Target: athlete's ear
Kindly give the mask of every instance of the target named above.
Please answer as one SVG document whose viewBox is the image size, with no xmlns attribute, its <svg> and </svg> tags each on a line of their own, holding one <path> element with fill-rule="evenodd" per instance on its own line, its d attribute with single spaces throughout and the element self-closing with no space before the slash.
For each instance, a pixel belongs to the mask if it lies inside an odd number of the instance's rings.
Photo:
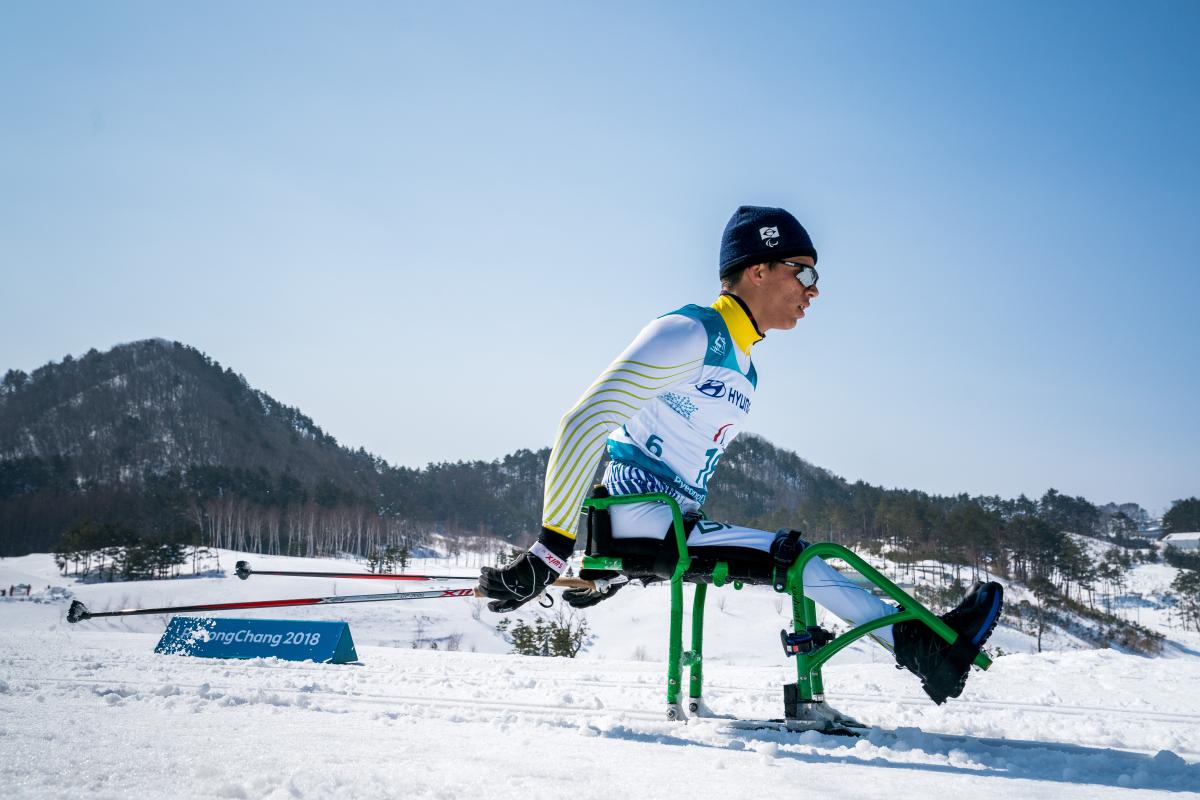
<svg viewBox="0 0 1200 800">
<path fill-rule="evenodd" d="M 754 285 L 761 285 L 766 273 L 769 269 L 769 265 L 765 263 L 750 265 L 746 270 L 747 275 L 751 280 Z"/>
</svg>

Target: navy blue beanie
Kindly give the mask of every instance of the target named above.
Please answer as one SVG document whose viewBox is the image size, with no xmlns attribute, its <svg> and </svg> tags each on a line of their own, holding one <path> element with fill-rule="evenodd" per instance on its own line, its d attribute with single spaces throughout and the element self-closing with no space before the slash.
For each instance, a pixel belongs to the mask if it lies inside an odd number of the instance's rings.
<svg viewBox="0 0 1200 800">
<path fill-rule="evenodd" d="M 816 264 L 817 253 L 808 233 L 792 214 L 781 208 L 750 206 L 740 206 L 729 220 L 722 237 L 720 255 L 720 275 L 722 279 L 742 268 L 758 263 L 762 263 L 804 256 L 810 256 Z"/>
</svg>

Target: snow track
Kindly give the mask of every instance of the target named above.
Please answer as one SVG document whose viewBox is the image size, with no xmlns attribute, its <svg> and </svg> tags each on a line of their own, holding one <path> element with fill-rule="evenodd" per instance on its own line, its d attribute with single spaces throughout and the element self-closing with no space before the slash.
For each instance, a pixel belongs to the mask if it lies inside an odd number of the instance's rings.
<svg viewBox="0 0 1200 800">
<path fill-rule="evenodd" d="M 1129 788 L 1191 795 L 1200 785 L 1200 708 L 1172 711 L 1083 702 L 1042 703 L 972 697 L 938 708 L 905 689 L 898 698 L 858 691 L 832 695 L 837 706 L 881 726 L 857 740 L 806 733 L 736 729 L 720 719 L 698 719 L 684 725 L 664 721 L 661 665 L 646 662 L 576 661 L 376 647 L 359 648 L 365 664 L 341 666 L 259 660 L 232 662 L 154 655 L 154 638 L 140 633 L 0 633 L 0 675 L 0 781 L 17 797 L 116 796 L 163 793 L 163 774 L 183 776 L 169 784 L 171 795 L 199 797 L 350 797 L 551 796 L 607 797 L 628 792 L 661 797 L 684 791 L 745 795 L 745 787 L 765 783 L 774 793 L 813 779 L 840 797 L 924 796 L 941 783 L 1022 797 L 1116 797 Z M 708 699 L 718 710 L 756 719 L 779 715 L 781 673 L 774 668 L 713 666 Z M 885 665 L 851 665 L 875 684 L 904 678 Z M 1091 681 L 1102 685 L 1112 678 L 1103 670 L 1092 670 Z"/>
<path fill-rule="evenodd" d="M 527 704 L 479 699 L 480 691 L 494 686 L 496 681 L 470 669 L 415 670 L 405 679 L 418 682 L 432 674 L 438 684 L 451 681 L 460 688 L 471 688 L 476 692 L 472 695 L 432 698 L 426 695 L 410 695 L 390 693 L 369 693 L 312 683 L 297 688 L 293 685 L 276 685 L 272 672 L 290 676 L 308 672 L 327 675 L 332 671 L 352 669 L 355 678 L 384 679 L 396 671 L 361 664 L 339 667 L 303 662 L 284 662 L 271 659 L 255 659 L 241 664 L 260 677 L 257 691 L 325 695 L 360 702 L 392 702 L 421 703 L 440 706 L 480 706 L 544 712 L 549 708 L 564 712 L 592 713 L 597 709 L 542 702 Z M 1126 718 L 1200 728 L 1200 713 L 1176 713 L 1091 705 L 1066 705 L 1044 706 L 1012 701 L 957 699 L 952 706 L 958 713 L 974 713 L 989 709 L 1055 716 Z M 608 689 L 642 692 L 650 690 L 662 695 L 662 674 L 625 680 L 542 675 L 536 679 L 536 689 L 551 694 L 573 689 L 578 692 Z M 85 678 L 65 678 L 31 674 L 23 675 L 20 667 L 38 669 L 43 665 L 40 660 L 31 658 L 0 658 L 0 664 L 16 667 L 12 673 L 12 679 L 80 685 L 95 685 L 96 681 Z M 153 685 L 135 671 L 118 668 L 106 669 L 107 674 L 136 673 L 116 683 L 137 683 L 142 691 L 173 687 L 236 692 L 246 687 L 232 684 L 189 684 L 175 681 Z M 766 697 L 773 700 L 782 692 L 778 684 L 766 689 L 706 680 L 706 691 L 712 696 L 731 693 L 744 697 Z M 192 671 L 210 673 L 215 663 L 227 666 L 240 662 L 216 662 L 206 659 L 178 659 L 172 671 L 181 675 Z M 58 666 L 73 670 L 94 671 L 104 666 L 93 659 L 63 659 Z M 885 703 L 923 708 L 929 705 L 928 699 L 920 695 L 889 696 Z M 636 708 L 611 708 L 601 705 L 606 711 L 649 720 L 662 720 L 663 715 Z M 881 703 L 879 696 L 841 692 L 837 700 Z M 517 681 L 530 687 L 529 680 Z M 1187 754 L 1200 756 L 1199 750 Z"/>
<path fill-rule="evenodd" d="M 576 660 L 507 656 L 493 617 L 464 601 L 414 601 L 403 610 L 363 605 L 345 613 L 300 608 L 273 617 L 349 620 L 362 664 L 337 666 L 272 660 L 222 661 L 153 654 L 167 618 L 145 616 L 66 625 L 64 594 L 0 604 L 0 794 L 8 798 L 122 798 L 134 796 L 200 798 L 512 798 L 717 797 L 948 798 L 956 797 L 1084 799 L 1200 796 L 1200 664 L 1191 637 L 1174 658 L 1148 659 L 1104 650 L 1031 654 L 1024 635 L 1001 629 L 992 637 L 1010 653 L 970 679 L 963 697 L 938 708 L 927 700 L 912 675 L 894 670 L 890 657 L 866 645 L 841 654 L 825 671 L 826 692 L 833 706 L 876 727 L 859 740 L 808 733 L 739 729 L 719 718 L 669 724 L 664 718 L 665 593 L 646 588 L 589 612 L 597 642 Z M 705 673 L 706 702 L 716 713 L 753 721 L 782 715 L 782 684 L 794 680 L 794 665 L 779 652 L 777 631 L 784 622 L 772 593 L 747 590 L 709 613 Z M 262 585 L 216 577 L 182 581 L 71 585 L 70 590 L 95 609 L 217 601 L 265 596 L 312 596 L 314 582 L 288 578 Z M 59 577 L 47 555 L 0 562 L 0 578 L 24 570 L 35 585 L 59 584 Z M 262 568 L 338 568 L 340 563 L 259 557 Z M 462 651 L 412 649 L 413 642 L 458 643 Z"/>
</svg>

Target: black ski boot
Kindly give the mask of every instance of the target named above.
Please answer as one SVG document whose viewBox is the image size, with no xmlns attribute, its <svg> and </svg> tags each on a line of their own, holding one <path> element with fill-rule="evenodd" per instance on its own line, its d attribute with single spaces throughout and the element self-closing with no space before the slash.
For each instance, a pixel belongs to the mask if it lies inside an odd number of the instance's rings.
<svg viewBox="0 0 1200 800">
<path fill-rule="evenodd" d="M 916 674 L 922 680 L 922 688 L 933 701 L 940 705 L 950 697 L 957 697 L 962 693 L 971 665 L 999 619 L 1003 601 L 1002 586 L 995 582 L 975 584 L 957 607 L 941 616 L 942 620 L 960 636 L 952 646 L 920 620 L 909 620 L 893 626 L 894 652 L 898 665 Z"/>
</svg>

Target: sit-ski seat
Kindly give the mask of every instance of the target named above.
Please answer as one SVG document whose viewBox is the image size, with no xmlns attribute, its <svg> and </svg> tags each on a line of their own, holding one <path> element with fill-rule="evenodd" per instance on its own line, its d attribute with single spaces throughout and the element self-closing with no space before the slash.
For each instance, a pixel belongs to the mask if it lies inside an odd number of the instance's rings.
<svg viewBox="0 0 1200 800">
<path fill-rule="evenodd" d="M 702 514 L 681 513 L 684 537 L 669 534 L 664 538 L 617 538 L 613 536 L 607 508 L 599 509 L 585 502 L 587 538 L 585 557 L 600 558 L 620 558 L 620 570 L 629 577 L 647 582 L 672 579 L 684 554 L 689 560 L 681 579 L 691 583 L 715 583 L 718 587 L 730 581 L 740 584 L 771 584 L 773 576 L 769 556 L 757 549 L 728 546 L 687 547 L 686 540 L 696 526 L 706 524 Z M 609 497 L 605 486 L 597 484 L 593 489 L 591 500 L 602 500 Z M 630 502 L 623 497 L 618 502 Z"/>
<path fill-rule="evenodd" d="M 587 539 L 583 568 L 614 570 L 645 581 L 669 580 L 671 584 L 671 613 L 668 648 L 667 719 L 680 720 L 706 712 L 702 697 L 703 614 L 708 584 L 720 587 L 731 581 L 737 590 L 747 584 L 766 584 L 792 597 L 793 632 L 780 631 L 785 653 L 796 658 L 797 682 L 784 685 L 785 727 L 798 730 L 815 730 L 850 735 L 861 724 L 830 709 L 825 702 L 821 667 L 827 660 L 853 642 L 875 630 L 910 619 L 920 619 L 950 644 L 958 635 L 947 624 L 846 547 L 831 543 L 805 544 L 787 567 L 779 557 L 765 558 L 761 551 L 732 547 L 687 548 L 687 536 L 693 526 L 702 522 L 701 516 L 685 516 L 671 496 L 661 493 L 609 496 L 603 486 L 596 486 L 582 507 L 587 519 Z M 817 626 L 815 604 L 804 593 L 802 573 L 810 558 L 841 559 L 901 606 L 897 612 L 855 627 L 835 637 Z M 659 502 L 669 505 L 673 518 L 672 531 L 664 540 L 613 538 L 607 511 L 613 504 Z M 682 649 L 683 583 L 694 583 L 691 650 Z M 682 667 L 690 667 L 687 715 L 680 704 Z M 987 670 L 992 660 L 981 651 L 974 660 L 976 666 Z"/>
</svg>

